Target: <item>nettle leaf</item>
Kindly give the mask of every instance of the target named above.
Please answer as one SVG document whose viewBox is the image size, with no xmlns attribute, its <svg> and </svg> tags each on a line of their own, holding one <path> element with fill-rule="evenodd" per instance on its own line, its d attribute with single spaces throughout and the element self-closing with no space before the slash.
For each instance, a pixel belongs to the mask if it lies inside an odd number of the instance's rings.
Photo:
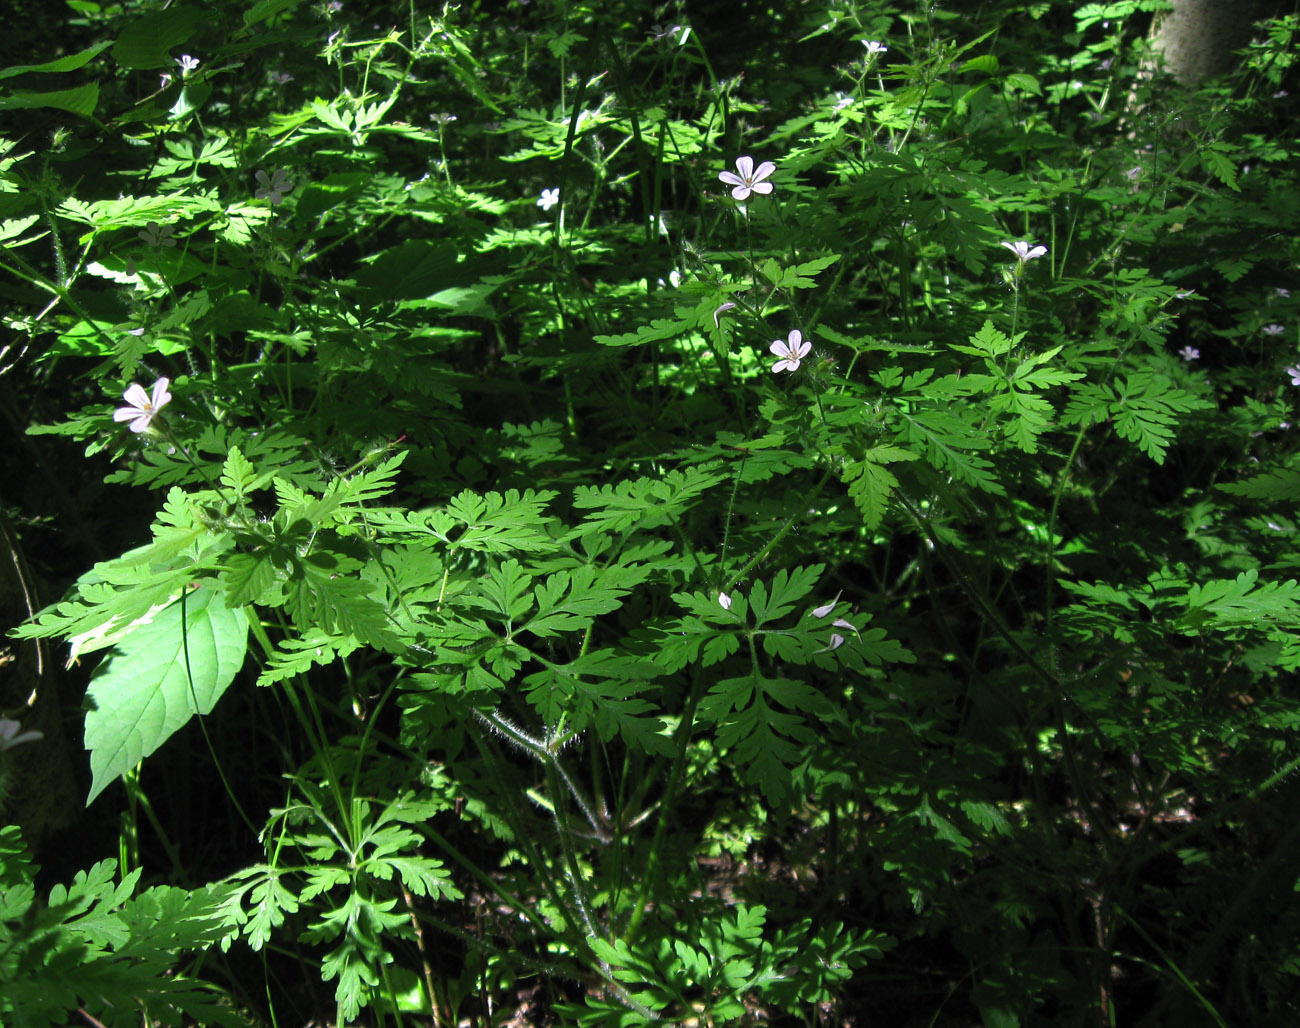
<svg viewBox="0 0 1300 1028">
<path fill-rule="evenodd" d="M 43 610 L 34 621 L 13 630 L 21 638 L 65 636 L 73 642 L 71 660 L 84 653 L 108 646 L 172 601 L 191 582 L 200 568 L 206 568 L 206 557 L 228 544 L 228 537 L 211 534 L 199 520 L 188 495 L 174 487 L 153 528 L 154 543 L 134 549 L 116 560 L 98 563 L 78 581 L 75 597 Z"/>
<path fill-rule="evenodd" d="M 242 608 L 228 609 L 220 592 L 203 587 L 160 611 L 151 622 L 139 626 L 117 644 L 114 651 L 95 671 L 89 686 L 84 744 L 91 754 L 92 785 L 86 803 L 91 802 L 113 779 L 125 773 L 158 748 L 195 714 L 208 715 L 244 662 L 248 625 L 247 615 Z"/>
<path fill-rule="evenodd" d="M 171 50 L 187 41 L 208 18 L 202 10 L 184 5 L 175 5 L 145 15 L 130 22 L 119 35 L 111 54 L 123 68 L 142 69 L 173 67 Z"/>
</svg>

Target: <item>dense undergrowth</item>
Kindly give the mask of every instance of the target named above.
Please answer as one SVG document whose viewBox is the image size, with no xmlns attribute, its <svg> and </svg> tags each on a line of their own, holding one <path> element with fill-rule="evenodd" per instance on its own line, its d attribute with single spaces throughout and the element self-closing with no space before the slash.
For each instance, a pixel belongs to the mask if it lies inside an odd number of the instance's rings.
<svg viewBox="0 0 1300 1028">
<path fill-rule="evenodd" d="M 494 1024 L 1285 1025 L 1297 1020 L 1300 830 L 1292 820 L 1300 651 L 1298 369 L 1294 18 L 1263 24 L 1232 75 L 1191 91 L 1140 70 L 1152 3 L 923 5 L 814 2 L 760 7 L 534 3 L 69 2 L 36 38 L 11 37 L 0 81 L 0 269 L 7 336 L 0 348 L 0 402 L 11 430 L 0 515 L 22 592 L 10 660 L 58 638 L 32 688 L 5 685 L 0 780 L 11 782 L 0 844 L 0 1020 L 5 1024 Z M 54 778 L 31 771 L 67 735 L 90 752 L 79 788 L 90 804 L 29 827 Z"/>
</svg>

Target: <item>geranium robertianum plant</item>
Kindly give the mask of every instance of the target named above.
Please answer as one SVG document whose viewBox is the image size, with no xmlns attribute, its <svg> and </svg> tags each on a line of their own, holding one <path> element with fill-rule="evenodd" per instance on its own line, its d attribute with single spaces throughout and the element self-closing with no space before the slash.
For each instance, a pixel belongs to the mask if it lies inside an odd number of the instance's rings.
<svg viewBox="0 0 1300 1028">
<path fill-rule="evenodd" d="M 992 1023 L 1262 1023 L 1287 1013 L 1295 920 L 1291 828 L 1265 815 L 1287 797 L 1295 667 L 1294 340 L 1291 122 L 1279 117 L 1294 24 L 1274 21 L 1229 80 L 1187 97 L 1136 74 L 1146 3 L 1021 13 L 996 6 L 970 28 L 904 9 L 792 4 L 739 24 L 692 11 L 537 2 L 495 19 L 473 9 L 286 4 L 77 10 L 67 54 L 9 60 L 10 104 L 59 123 L 50 148 L 19 138 L 0 155 L 7 320 L 18 341 L 2 357 L 26 424 L 5 493 L 53 602 L 15 633 L 62 639 L 91 678 L 74 726 L 89 752 L 89 819 L 127 818 L 111 867 L 100 853 L 41 905 L 18 832 L 6 828 L 3 982 L 21 982 L 29 1016 L 0 988 L 0 1015 L 53 1024 L 78 1006 L 106 1025 L 142 1016 L 218 1018 L 203 976 L 223 981 L 250 1018 L 496 1020 L 502 1012 L 583 1025 L 959 1015 Z M 31 474 L 78 488 L 38 511 Z M 296 1008 L 280 960 L 321 989 Z M 44 522 L 84 541 L 72 556 Z M 202 970 L 177 954 L 209 948 Z"/>
</svg>

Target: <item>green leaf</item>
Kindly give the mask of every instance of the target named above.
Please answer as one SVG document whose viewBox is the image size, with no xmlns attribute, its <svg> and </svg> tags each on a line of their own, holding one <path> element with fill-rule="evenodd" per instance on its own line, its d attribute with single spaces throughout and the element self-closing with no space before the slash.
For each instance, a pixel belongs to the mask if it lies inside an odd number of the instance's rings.
<svg viewBox="0 0 1300 1028">
<path fill-rule="evenodd" d="M 114 779 L 124 773 L 157 749 L 195 714 L 209 714 L 244 662 L 248 626 L 247 616 L 243 608 L 227 609 L 221 594 L 210 588 L 199 588 L 158 613 L 151 622 L 137 626 L 96 670 L 89 686 L 84 744 L 91 753 L 92 782 L 87 805 Z"/>
<path fill-rule="evenodd" d="M 888 498 L 899 483 L 897 479 L 884 465 L 895 462 L 918 460 L 919 455 L 909 450 L 889 445 L 880 445 L 866 451 L 860 459 L 846 462 L 839 473 L 848 487 L 850 496 L 857 505 L 863 517 L 863 527 L 872 531 L 880 525 L 887 507 Z"/>
<path fill-rule="evenodd" d="M 95 44 L 79 52 L 37 65 L 15 66 L 0 70 L 0 80 L 27 73 L 60 73 L 73 71 L 82 67 L 104 50 L 113 45 L 114 40 L 106 40 Z"/>
<path fill-rule="evenodd" d="M 97 83 L 87 83 L 75 88 L 46 92 L 18 92 L 6 97 L 0 98 L 0 111 L 41 108 L 50 108 L 62 110 L 86 118 L 92 118 L 99 98 L 99 88 Z"/>
<path fill-rule="evenodd" d="M 112 50 L 112 57 L 123 67 L 133 69 L 151 69 L 174 66 L 171 50 L 190 39 L 201 24 L 208 20 L 208 15 L 199 9 L 182 5 L 175 5 L 151 12 L 127 25 Z"/>
<path fill-rule="evenodd" d="M 243 13 L 243 20 L 246 27 L 271 18 L 297 6 L 303 0 L 261 0 Z"/>
</svg>

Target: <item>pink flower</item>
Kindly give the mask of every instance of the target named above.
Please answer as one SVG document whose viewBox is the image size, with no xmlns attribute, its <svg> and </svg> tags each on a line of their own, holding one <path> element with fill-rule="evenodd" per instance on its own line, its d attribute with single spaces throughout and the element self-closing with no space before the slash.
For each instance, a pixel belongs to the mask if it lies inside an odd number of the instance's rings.
<svg viewBox="0 0 1300 1028">
<path fill-rule="evenodd" d="M 157 414 L 172 398 L 167 389 L 170 380 L 164 376 L 155 382 L 152 388 L 152 395 L 146 393 L 141 385 L 133 383 L 125 390 L 123 397 L 129 405 L 115 410 L 113 417 L 115 422 L 131 422 L 129 429 L 135 433 L 142 433 L 148 428 L 152 420 Z"/>
<path fill-rule="evenodd" d="M 1042 245 L 1034 246 L 1027 241 L 1009 242 L 1004 241 L 1000 244 L 1014 252 L 1021 263 L 1037 258 L 1047 253 L 1047 247 Z"/>
<path fill-rule="evenodd" d="M 743 156 L 736 159 L 737 174 L 726 170 L 719 173 L 718 178 L 727 185 L 733 186 L 732 195 L 736 200 L 746 200 L 753 191 L 765 195 L 773 192 L 773 183 L 763 181 L 775 172 L 776 166 L 771 162 L 764 162 L 755 169 L 752 157 Z"/>
<path fill-rule="evenodd" d="M 769 348 L 772 353 L 781 358 L 771 369 L 775 373 L 786 371 L 794 372 L 798 370 L 801 362 L 811 350 L 811 342 L 803 341 L 801 331 L 795 328 L 789 333 L 788 341 L 778 340 L 772 342 Z"/>
</svg>

